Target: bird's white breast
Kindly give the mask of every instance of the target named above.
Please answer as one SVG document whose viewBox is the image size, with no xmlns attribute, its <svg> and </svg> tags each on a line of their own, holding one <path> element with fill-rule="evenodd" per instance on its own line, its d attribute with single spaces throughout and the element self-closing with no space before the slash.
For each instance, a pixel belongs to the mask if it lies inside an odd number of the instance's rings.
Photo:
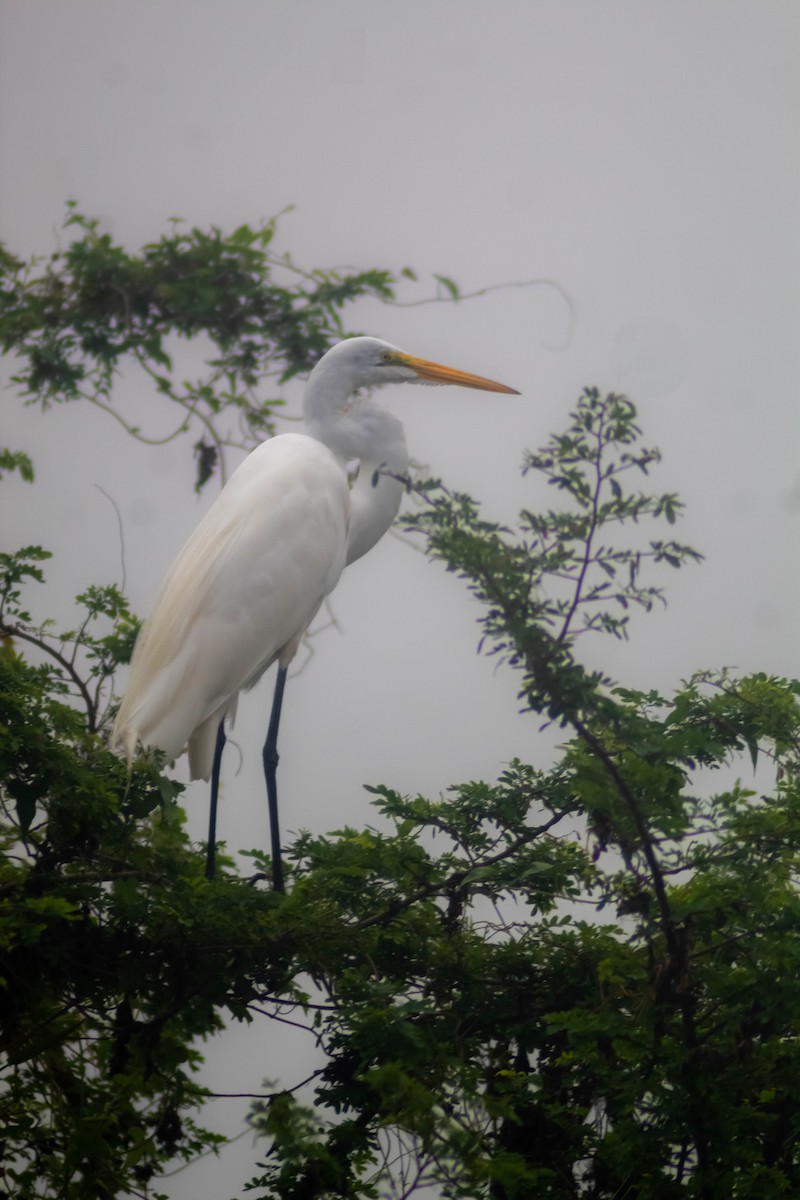
<svg viewBox="0 0 800 1200">
<path fill-rule="evenodd" d="M 302 434 L 284 434 L 260 445 L 239 467 L 189 539 L 162 586 L 138 641 L 117 728 L 120 740 L 134 736 L 143 744 L 162 748 L 169 759 L 180 753 L 196 728 L 233 707 L 239 690 L 251 685 L 312 620 L 323 599 L 336 584 L 345 565 L 349 495 L 346 476 L 330 451 L 317 440 Z"/>
</svg>

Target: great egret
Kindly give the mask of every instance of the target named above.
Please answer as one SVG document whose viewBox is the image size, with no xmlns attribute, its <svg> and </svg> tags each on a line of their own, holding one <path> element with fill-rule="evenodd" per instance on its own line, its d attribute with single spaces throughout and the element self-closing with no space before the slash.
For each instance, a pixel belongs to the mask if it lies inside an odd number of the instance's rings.
<svg viewBox="0 0 800 1200">
<path fill-rule="evenodd" d="M 270 804 L 274 887 L 283 891 L 275 779 L 277 734 L 286 670 L 323 600 L 336 585 L 345 566 L 368 552 L 389 528 L 399 508 L 409 456 L 401 422 L 361 391 L 391 383 L 449 384 L 496 392 L 519 394 L 499 383 L 414 357 L 377 338 L 359 337 L 339 342 L 320 359 L 309 376 L 304 399 L 305 433 L 284 433 L 261 444 L 238 467 L 184 547 L 167 576 L 136 641 L 126 690 L 112 732 L 112 746 L 132 760 L 138 752 L 158 748 L 172 761 L 187 748 L 191 778 L 212 778 L 212 811 L 207 874 L 213 874 L 216 802 L 225 719 L 234 717 L 239 691 L 251 688 L 276 659 L 279 668 L 270 726 L 263 753 Z M 347 469 L 357 461 L 358 476 L 350 488 Z"/>
</svg>

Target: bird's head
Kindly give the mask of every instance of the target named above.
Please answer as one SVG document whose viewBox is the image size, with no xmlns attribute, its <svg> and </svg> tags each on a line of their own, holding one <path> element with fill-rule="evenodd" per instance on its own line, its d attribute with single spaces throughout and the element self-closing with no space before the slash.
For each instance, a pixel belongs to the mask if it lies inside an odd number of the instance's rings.
<svg viewBox="0 0 800 1200">
<path fill-rule="evenodd" d="M 323 356 L 314 371 L 334 372 L 348 378 L 351 390 L 381 386 L 388 383 L 447 384 L 500 393 L 518 394 L 516 390 L 495 381 L 413 356 L 386 342 L 372 337 L 356 337 L 340 342 Z"/>
</svg>

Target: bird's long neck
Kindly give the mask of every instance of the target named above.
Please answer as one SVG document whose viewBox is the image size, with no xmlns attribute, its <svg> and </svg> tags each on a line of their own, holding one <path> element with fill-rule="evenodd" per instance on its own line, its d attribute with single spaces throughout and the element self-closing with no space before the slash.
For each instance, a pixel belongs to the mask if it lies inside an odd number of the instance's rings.
<svg viewBox="0 0 800 1200">
<path fill-rule="evenodd" d="M 397 477 L 406 475 L 408 465 L 408 455 L 401 425 L 397 422 L 400 436 L 399 443 L 387 448 L 385 454 L 376 456 L 376 461 L 370 462 L 364 459 L 360 461 L 358 475 L 351 489 L 351 506 L 347 552 L 347 564 L 351 563 L 370 550 L 390 527 L 399 509 L 403 493 L 403 485 Z"/>
<path fill-rule="evenodd" d="M 408 453 L 402 424 L 392 414 L 366 397 L 347 388 L 346 381 L 341 383 L 335 396 L 324 377 L 316 379 L 313 372 L 305 396 L 304 413 L 307 432 L 328 446 L 344 467 L 358 461 L 358 474 L 352 488 L 347 557 L 348 565 L 369 551 L 390 527 L 399 508 L 404 485 L 393 476 L 405 476 L 408 466 Z"/>
</svg>

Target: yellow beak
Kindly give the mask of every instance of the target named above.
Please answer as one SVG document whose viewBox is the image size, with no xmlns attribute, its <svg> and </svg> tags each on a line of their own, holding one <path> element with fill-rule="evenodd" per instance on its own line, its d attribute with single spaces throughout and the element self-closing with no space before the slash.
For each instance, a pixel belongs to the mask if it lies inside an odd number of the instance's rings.
<svg viewBox="0 0 800 1200">
<path fill-rule="evenodd" d="M 520 394 L 517 390 L 487 378 L 465 372 L 436 363 L 403 354 L 398 356 L 398 360 L 415 371 L 421 380 L 432 383 L 456 385 L 480 390 L 510 394 Z"/>
</svg>

